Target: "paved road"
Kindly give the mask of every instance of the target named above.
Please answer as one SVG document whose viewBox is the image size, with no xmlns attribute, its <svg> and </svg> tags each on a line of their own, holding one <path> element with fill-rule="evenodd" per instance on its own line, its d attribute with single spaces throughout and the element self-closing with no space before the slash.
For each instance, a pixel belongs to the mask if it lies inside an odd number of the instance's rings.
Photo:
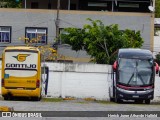
<svg viewBox="0 0 160 120">
<path fill-rule="evenodd" d="M 151 103 L 151 105 L 140 104 L 130 103 L 119 104 L 113 103 L 100 103 L 94 102 L 76 101 L 72 101 L 54 102 L 45 102 L 39 101 L 41 102 L 23 101 L 5 101 L 1 100 L 0 103 L 1 106 L 6 106 L 13 107 L 15 111 L 126 111 L 127 114 L 127 111 L 160 111 L 160 103 Z M 109 118 L 106 117 L 101 117 L 97 118 L 93 117 L 67 117 L 65 118 L 61 117 L 57 117 L 53 119 L 56 120 L 93 120 L 97 120 L 95 119 L 102 120 L 108 120 Z M 32 120 L 51 120 L 54 118 L 29 118 Z M 113 116 L 115 117 L 111 117 L 110 119 L 113 120 L 120 119 L 120 118 Z M 133 118 L 121 118 L 122 120 L 131 119 L 136 119 L 132 117 Z M 149 120 L 151 118 L 135 118 L 138 119 L 147 119 Z M 20 120 L 20 118 L 11 118 L 14 120 Z M 158 120 L 158 118 L 157 118 L 153 118 L 151 119 Z M 28 118 L 23 118 L 24 120 Z M 5 120 L 4 117 L 3 120 Z M 9 119 L 7 118 L 6 118 L 7 120 Z M 2 119 L 1 117 L 0 119 Z"/>
</svg>

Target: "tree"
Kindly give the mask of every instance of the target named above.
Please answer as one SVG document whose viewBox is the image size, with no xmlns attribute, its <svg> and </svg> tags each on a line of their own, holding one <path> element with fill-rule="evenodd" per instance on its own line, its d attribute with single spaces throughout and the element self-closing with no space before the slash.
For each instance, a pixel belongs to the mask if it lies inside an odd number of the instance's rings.
<svg viewBox="0 0 160 120">
<path fill-rule="evenodd" d="M 88 19 L 91 23 L 91 25 L 89 24 L 84 25 L 82 29 L 74 28 L 66 28 L 65 27 L 64 32 L 68 34 L 63 34 L 63 33 L 60 35 L 63 42 L 64 42 L 67 44 L 71 45 L 72 49 L 77 51 L 82 49 L 86 50 L 93 60 L 93 62 L 101 64 L 112 64 L 116 58 L 116 53 L 117 53 L 119 48 L 130 48 L 128 47 L 134 48 L 138 48 L 142 46 L 143 42 L 143 40 L 140 35 L 140 31 L 137 31 L 137 32 L 127 29 L 123 31 L 121 30 L 119 30 L 119 28 L 117 24 L 113 24 L 108 26 L 106 26 L 99 20 L 93 20 L 88 18 L 87 21 Z"/>
<path fill-rule="evenodd" d="M 160 0 L 155 0 L 155 16 L 156 18 L 160 18 Z"/>
<path fill-rule="evenodd" d="M 0 7 L 5 8 L 21 8 L 22 6 L 22 0 L 1 0 L 0 3 Z"/>
<path fill-rule="evenodd" d="M 160 66 L 160 54 L 159 52 L 156 56 L 156 60 L 155 60 Z"/>
<path fill-rule="evenodd" d="M 57 50 L 56 50 L 53 48 L 52 48 L 50 44 L 44 45 L 40 45 L 37 43 L 41 40 L 42 36 L 38 36 L 37 38 L 33 38 L 30 40 L 29 38 L 21 37 L 20 36 L 19 40 L 25 41 L 26 45 L 27 46 L 38 47 L 39 51 L 40 50 L 43 60 L 44 61 L 56 61 L 58 59 Z"/>
</svg>

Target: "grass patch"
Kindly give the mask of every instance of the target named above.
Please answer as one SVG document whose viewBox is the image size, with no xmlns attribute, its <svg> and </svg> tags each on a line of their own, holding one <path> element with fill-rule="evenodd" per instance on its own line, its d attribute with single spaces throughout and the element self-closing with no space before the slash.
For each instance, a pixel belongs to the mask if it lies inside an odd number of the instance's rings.
<svg viewBox="0 0 160 120">
<path fill-rule="evenodd" d="M 85 101 L 96 101 L 96 99 L 92 98 L 84 98 Z"/>
<path fill-rule="evenodd" d="M 42 101 L 45 102 L 62 102 L 64 100 L 61 98 L 42 98 Z"/>
<path fill-rule="evenodd" d="M 65 97 L 67 98 L 63 98 L 63 100 L 77 100 L 75 98 L 69 97 Z"/>
</svg>

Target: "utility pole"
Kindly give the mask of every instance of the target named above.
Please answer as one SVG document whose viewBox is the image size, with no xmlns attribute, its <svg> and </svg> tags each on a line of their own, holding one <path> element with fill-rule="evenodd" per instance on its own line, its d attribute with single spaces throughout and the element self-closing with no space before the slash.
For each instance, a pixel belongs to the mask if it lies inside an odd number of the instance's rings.
<svg viewBox="0 0 160 120">
<path fill-rule="evenodd" d="M 55 23 L 56 25 L 56 38 L 58 42 L 58 44 L 60 44 L 59 33 L 59 18 L 60 4 L 60 0 L 57 0 L 57 15 Z"/>
<path fill-rule="evenodd" d="M 68 10 L 70 10 L 70 0 L 68 0 Z"/>
<path fill-rule="evenodd" d="M 26 0 L 25 1 L 25 10 L 26 8 Z"/>
</svg>

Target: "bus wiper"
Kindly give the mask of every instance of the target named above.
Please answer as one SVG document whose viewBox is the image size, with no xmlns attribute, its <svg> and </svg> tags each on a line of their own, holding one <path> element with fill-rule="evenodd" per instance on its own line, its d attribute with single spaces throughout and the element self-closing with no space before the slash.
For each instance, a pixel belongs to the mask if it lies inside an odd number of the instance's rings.
<svg viewBox="0 0 160 120">
<path fill-rule="evenodd" d="M 144 86 L 145 84 L 145 83 L 142 78 L 140 74 L 138 72 L 138 75 L 143 84 Z"/>
<path fill-rule="evenodd" d="M 130 83 L 132 78 L 133 78 L 134 74 L 133 72 L 132 75 L 129 80 L 127 84 L 128 86 L 129 84 Z"/>
</svg>

